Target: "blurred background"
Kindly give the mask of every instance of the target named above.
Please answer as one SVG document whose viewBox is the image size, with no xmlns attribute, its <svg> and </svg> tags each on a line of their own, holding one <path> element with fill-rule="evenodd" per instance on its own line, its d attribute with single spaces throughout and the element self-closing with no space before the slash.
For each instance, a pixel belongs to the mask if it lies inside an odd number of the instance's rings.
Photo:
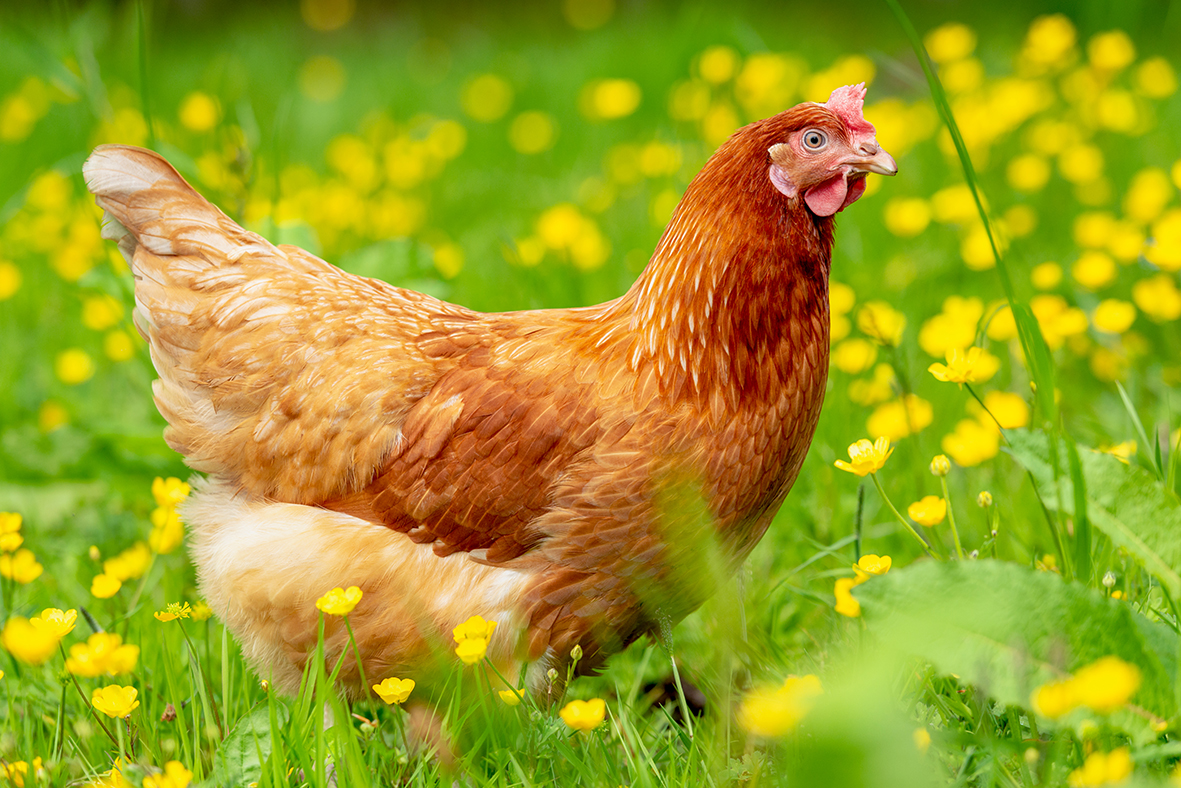
<svg viewBox="0 0 1181 788">
<path fill-rule="evenodd" d="M 187 474 L 165 443 L 149 391 L 154 372 L 130 320 L 132 278 L 112 246 L 99 239 L 98 214 L 80 179 L 80 165 L 96 143 L 117 142 L 153 146 L 232 217 L 275 240 L 299 244 L 347 269 L 488 311 L 595 303 L 622 294 L 645 264 L 679 196 L 713 149 L 737 127 L 853 82 L 869 82 L 866 113 L 901 169 L 891 181 L 872 177 L 867 195 L 839 218 L 833 270 L 833 365 L 824 416 L 806 467 L 773 532 L 753 558 L 754 574 L 782 582 L 787 568 L 851 533 L 858 493 L 852 480 L 831 466 L 858 437 L 885 435 L 898 444 L 892 488 L 899 498 L 920 495 L 930 456 L 942 450 L 967 471 L 951 481 L 965 501 L 990 488 L 1018 537 L 1001 548 L 1007 558 L 1032 562 L 1049 538 L 1012 513 L 1031 503 L 991 421 L 965 392 L 928 376 L 927 365 L 979 340 L 998 360 L 985 400 L 1007 427 L 1029 421 L 1029 389 L 982 227 L 904 31 L 885 3 L 670 3 L 587 0 L 523 4 L 386 4 L 333 0 L 259 4 L 188 2 L 5 4 L 0 39 L 0 508 L 23 512 L 62 587 L 86 591 L 78 544 L 121 548 L 144 530 L 152 477 Z M 1065 417 L 1081 442 L 1130 452 L 1131 425 L 1113 384 L 1121 380 L 1148 424 L 1166 424 L 1181 404 L 1168 398 L 1181 381 L 1179 152 L 1176 41 L 1181 40 L 1181 9 L 1167 2 L 982 4 L 926 1 L 905 4 L 949 92 L 1003 245 L 1059 364 Z M 795 624 L 830 593 L 819 573 L 776 586 L 765 624 L 789 642 L 804 639 Z M 984 516 L 965 512 L 965 542 L 979 543 L 988 531 Z M 874 550 L 906 549 L 891 525 L 881 527 Z M 871 495 L 865 522 L 886 522 Z M 814 579 L 824 597 L 797 594 Z"/>
</svg>

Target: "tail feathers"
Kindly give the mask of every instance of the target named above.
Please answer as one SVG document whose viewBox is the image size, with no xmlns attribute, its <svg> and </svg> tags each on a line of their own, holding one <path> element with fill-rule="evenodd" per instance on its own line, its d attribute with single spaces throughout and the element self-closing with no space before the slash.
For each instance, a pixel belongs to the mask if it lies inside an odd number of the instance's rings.
<svg viewBox="0 0 1181 788">
<path fill-rule="evenodd" d="M 169 163 L 154 152 L 130 146 L 104 145 L 98 147 L 83 165 L 83 173 L 89 190 L 96 195 L 98 205 L 106 212 L 103 219 L 103 238 L 119 241 L 119 248 L 131 262 L 136 245 L 141 245 L 156 256 L 199 255 L 212 261 L 235 262 L 245 255 L 272 252 L 274 248 L 262 238 L 245 230 L 197 193 Z"/>
</svg>

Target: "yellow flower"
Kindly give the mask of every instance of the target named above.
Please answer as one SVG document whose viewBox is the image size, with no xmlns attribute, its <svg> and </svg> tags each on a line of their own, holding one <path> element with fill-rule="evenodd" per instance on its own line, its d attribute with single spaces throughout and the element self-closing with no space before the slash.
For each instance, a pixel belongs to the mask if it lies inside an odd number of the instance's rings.
<svg viewBox="0 0 1181 788">
<path fill-rule="evenodd" d="M 932 460 L 929 467 L 931 473 L 938 477 L 943 477 L 949 475 L 951 468 L 951 463 L 949 459 L 946 455 L 941 454 L 935 456 Z"/>
<path fill-rule="evenodd" d="M 941 64 L 950 63 L 968 57 L 974 51 L 976 44 L 976 35 L 972 29 L 961 23 L 955 22 L 948 22 L 934 29 L 927 34 L 924 39 L 924 44 L 931 59 L 936 63 Z"/>
<path fill-rule="evenodd" d="M 136 688 L 129 686 L 108 685 L 110 686 L 95 689 L 92 695 L 92 705 L 99 711 L 113 718 L 121 718 L 129 716 L 133 710 L 139 706 Z"/>
<path fill-rule="evenodd" d="M 149 535 L 148 546 L 154 552 L 161 554 L 168 554 L 175 550 L 183 541 L 184 529 L 176 509 L 170 506 L 162 506 L 154 509 L 150 517 L 153 527 Z"/>
<path fill-rule="evenodd" d="M 985 490 L 980 492 L 977 497 L 977 503 L 980 508 L 989 508 L 993 503 L 993 497 L 989 491 Z"/>
<path fill-rule="evenodd" d="M 984 406 L 991 415 L 981 414 L 980 421 L 985 427 L 992 427 L 998 422 L 1003 429 L 1018 429 L 1027 425 L 1030 417 L 1030 409 L 1024 399 L 1018 394 L 1000 391 L 987 392 L 983 399 Z"/>
<path fill-rule="evenodd" d="M 1108 753 L 1094 752 L 1087 757 L 1082 767 L 1072 771 L 1068 778 L 1069 788 L 1085 788 L 1093 786 L 1102 786 L 1113 785 L 1124 781 L 1132 774 L 1133 766 L 1128 747 L 1122 747 Z"/>
<path fill-rule="evenodd" d="M 816 699 L 824 692 L 817 675 L 809 674 L 804 676 L 789 676 L 780 687 L 769 686 L 756 689 L 746 695 L 740 704 L 737 715 L 739 724 L 750 734 L 767 738 L 779 738 L 794 729 L 813 707 Z"/>
<path fill-rule="evenodd" d="M 834 466 L 862 477 L 871 473 L 875 473 L 883 467 L 885 462 L 893 451 L 887 438 L 881 437 L 872 443 L 867 439 L 861 439 L 847 448 L 852 463 L 841 460 L 835 461 Z"/>
<path fill-rule="evenodd" d="M 41 612 L 40 616 L 30 619 L 30 623 L 35 626 L 45 628 L 52 632 L 60 639 L 70 632 L 76 627 L 77 611 L 73 609 L 66 611 L 54 608 L 46 608 Z"/>
<path fill-rule="evenodd" d="M 1060 718 L 1074 709 L 1078 706 L 1075 695 L 1073 682 L 1069 680 L 1048 683 L 1037 688 L 1031 698 L 1031 705 L 1037 713 L 1052 719 Z"/>
<path fill-rule="evenodd" d="M 1130 37 L 1123 31 L 1118 29 L 1094 35 L 1087 44 L 1087 53 L 1092 65 L 1100 71 L 1114 72 L 1122 69 L 1135 60 L 1135 47 Z"/>
<path fill-rule="evenodd" d="M 467 665 L 472 665 L 480 661 L 485 657 L 487 649 L 488 641 L 480 638 L 469 638 L 459 642 L 455 650 L 456 655 L 460 658 L 463 663 Z"/>
<path fill-rule="evenodd" d="M 552 147 L 557 135 L 557 124 L 555 119 L 547 113 L 539 111 L 528 111 L 522 113 L 515 118 L 510 126 L 508 135 L 510 144 L 517 152 L 525 154 L 535 154 L 543 152 Z"/>
<path fill-rule="evenodd" d="M 929 748 L 931 743 L 931 737 L 928 729 L 924 727 L 920 727 L 915 729 L 912 735 L 916 747 L 921 754 L 925 754 Z"/>
<path fill-rule="evenodd" d="M 120 589 L 122 585 L 120 580 L 108 574 L 102 573 L 97 575 L 93 578 L 90 591 L 93 596 L 100 599 L 106 599 L 115 595 Z"/>
<path fill-rule="evenodd" d="M 831 313 L 835 315 L 844 315 L 851 311 L 855 303 L 855 292 L 850 286 L 837 282 L 830 282 L 829 289 L 829 301 Z"/>
<path fill-rule="evenodd" d="M 1071 268 L 1072 277 L 1084 288 L 1091 291 L 1095 291 L 1103 288 L 1114 282 L 1117 276 L 1117 265 L 1111 257 L 1103 252 L 1090 250 L 1083 253 Z"/>
<path fill-rule="evenodd" d="M 72 645 L 65 665 L 68 672 L 82 677 L 113 676 L 131 672 L 136 665 L 140 651 L 138 645 L 124 644 L 120 635 L 107 632 L 99 632 L 91 635 L 84 644 L 80 643 Z"/>
<path fill-rule="evenodd" d="M 338 587 L 331 590 L 316 601 L 316 608 L 329 615 L 345 616 L 349 614 L 362 598 L 362 590 L 356 586 L 351 586 L 346 590 Z"/>
<path fill-rule="evenodd" d="M 559 714 L 563 721 L 572 729 L 584 731 L 589 731 L 599 726 L 605 720 L 606 706 L 604 699 L 596 698 L 587 701 L 575 700 L 570 702 L 560 710 Z"/>
<path fill-rule="evenodd" d="M 12 297 L 20 289 L 22 281 L 22 277 L 20 269 L 15 265 L 7 261 L 0 260 L 0 302 Z"/>
<path fill-rule="evenodd" d="M 489 640 L 497 627 L 497 622 L 485 619 L 477 614 L 453 629 L 453 637 L 456 643 L 461 643 L 466 640 L 472 639 Z"/>
<path fill-rule="evenodd" d="M 415 681 L 411 679 L 402 679 L 391 677 L 384 679 L 381 683 L 372 685 L 373 691 L 387 704 L 399 704 L 406 701 L 415 686 Z"/>
<path fill-rule="evenodd" d="M 203 601 L 199 601 L 192 607 L 191 614 L 194 621 L 204 621 L 211 617 L 213 613 L 212 609 Z"/>
<path fill-rule="evenodd" d="M 580 109 L 586 117 L 593 119 L 613 119 L 625 117 L 632 114 L 639 106 L 642 95 L 640 87 L 635 81 L 624 79 L 605 79 L 590 83 L 583 89 L 579 102 Z"/>
<path fill-rule="evenodd" d="M 1017 156 L 1010 161 L 1006 169 L 1006 176 L 1009 183 L 1014 189 L 1022 192 L 1031 193 L 1039 191 L 1048 183 L 1051 173 L 1049 162 L 1041 156 L 1031 153 Z"/>
<path fill-rule="evenodd" d="M 148 775 L 143 782 L 143 788 L 187 788 L 192 779 L 192 772 L 184 767 L 180 761 L 170 761 L 165 764 L 163 773 Z"/>
<path fill-rule="evenodd" d="M 872 554 L 866 554 L 861 557 L 853 567 L 858 584 L 865 581 L 871 576 L 878 576 L 886 574 L 890 570 L 892 563 L 892 559 L 888 556 L 879 556 Z"/>
<path fill-rule="evenodd" d="M 903 398 L 881 404 L 875 409 L 866 422 L 867 432 L 876 439 L 883 437 L 891 441 L 896 441 L 920 431 L 930 425 L 933 420 L 933 409 L 930 403 L 914 394 L 906 394 Z"/>
<path fill-rule="evenodd" d="M 216 100 L 203 92 L 195 91 L 185 97 L 180 107 L 178 114 L 180 122 L 185 128 L 198 133 L 209 131 L 216 126 L 220 117 L 220 109 Z"/>
<path fill-rule="evenodd" d="M 22 515 L 18 513 L 0 512 L 0 552 L 12 552 L 18 549 L 23 542 L 23 538 L 19 532 L 22 525 Z"/>
<path fill-rule="evenodd" d="M 1125 464 L 1129 464 L 1129 459 L 1137 452 L 1137 444 L 1135 440 L 1129 440 L 1114 445 L 1102 446 L 1092 451 L 1108 454 L 1115 457 L 1121 462 Z"/>
<path fill-rule="evenodd" d="M 887 303 L 882 301 L 868 301 L 858 310 L 856 320 L 859 330 L 884 345 L 891 346 L 896 346 L 900 343 L 906 324 L 906 317 Z"/>
<path fill-rule="evenodd" d="M 102 331 L 114 326 L 122 319 L 124 312 L 122 304 L 109 295 L 102 294 L 88 297 L 83 301 L 82 322 L 86 327 L 96 331 Z"/>
<path fill-rule="evenodd" d="M 925 230 L 931 221 L 931 209 L 929 203 L 921 198 L 907 198 L 897 197 L 889 200 L 885 206 L 883 216 L 886 227 L 892 234 L 904 238 L 916 237 Z"/>
<path fill-rule="evenodd" d="M 0 534 L 0 552 L 9 553 L 16 551 L 23 543 L 23 536 L 18 532 Z"/>
<path fill-rule="evenodd" d="M 152 493 L 159 507 L 175 507 L 185 500 L 191 492 L 191 486 L 175 477 L 164 478 L 156 477 L 152 484 Z"/>
<path fill-rule="evenodd" d="M 46 661 L 57 649 L 60 638 L 52 629 L 35 625 L 23 617 L 15 616 L 7 621 L 0 635 L 0 642 L 16 659 L 29 664 L 38 665 Z"/>
<path fill-rule="evenodd" d="M 907 512 L 911 519 L 923 526 L 932 527 L 939 524 L 945 519 L 947 512 L 947 499 L 932 495 L 928 495 L 920 500 L 909 505 Z"/>
<path fill-rule="evenodd" d="M 833 349 L 832 358 L 833 364 L 843 372 L 853 375 L 859 374 L 866 371 L 872 367 L 877 357 L 877 346 L 873 343 L 864 339 L 853 338 L 842 341 Z"/>
<path fill-rule="evenodd" d="M 498 695 L 502 702 L 511 707 L 519 705 L 522 699 L 523 694 L 523 690 L 511 689 L 498 691 Z"/>
<path fill-rule="evenodd" d="M 1136 318 L 1136 308 L 1132 303 L 1116 299 L 1105 299 L 1099 303 L 1092 315 L 1092 322 L 1096 329 L 1105 333 L 1122 334 L 1130 328 Z"/>
<path fill-rule="evenodd" d="M 1055 262 L 1045 262 L 1034 267 L 1031 272 L 1031 281 L 1035 288 L 1042 290 L 1048 290 L 1057 286 L 1061 283 L 1063 276 L 1062 266 Z"/>
<path fill-rule="evenodd" d="M 999 432 L 994 428 L 986 427 L 974 419 L 962 419 L 957 425 L 954 431 L 943 438 L 941 442 L 941 449 L 962 467 L 972 467 L 996 456 L 999 451 Z"/>
<path fill-rule="evenodd" d="M 94 375 L 95 365 L 89 354 L 79 348 L 71 348 L 58 354 L 55 361 L 55 373 L 62 382 L 68 385 L 76 385 L 87 381 Z"/>
<path fill-rule="evenodd" d="M 859 582 L 854 578 L 838 578 L 835 583 L 834 590 L 835 602 L 834 609 L 840 614 L 849 617 L 860 617 L 861 610 L 859 602 L 851 593 L 851 589 Z"/>
<path fill-rule="evenodd" d="M 113 558 L 104 561 L 103 568 L 105 574 L 121 582 L 142 577 L 152 560 L 152 554 L 147 544 L 143 542 L 137 542 L 131 547 L 123 551 Z"/>
<path fill-rule="evenodd" d="M 0 576 L 14 581 L 21 584 L 27 584 L 40 577 L 43 572 L 43 566 L 37 562 L 34 554 L 26 548 L 22 548 L 11 554 L 0 554 Z"/>
<path fill-rule="evenodd" d="M 24 761 L 16 761 L 0 766 L 0 775 L 4 776 L 17 788 L 25 788 L 28 776 L 31 770 L 33 775 L 33 782 L 29 784 L 42 785 L 46 784 L 45 779 L 46 774 L 40 757 L 35 757 L 31 765 Z"/>
<path fill-rule="evenodd" d="M 1139 171 L 1133 177 L 1123 201 L 1124 210 L 1128 217 L 1139 224 L 1146 224 L 1152 222 L 1158 218 L 1171 200 L 1175 189 L 1164 169 L 1149 167 Z"/>
<path fill-rule="evenodd" d="M 1166 273 L 1161 273 L 1142 279 L 1132 286 L 1132 298 L 1136 305 L 1148 318 L 1156 322 L 1172 321 L 1181 317 L 1181 294 L 1172 278 Z"/>
<path fill-rule="evenodd" d="M 178 619 L 186 619 L 192 617 L 192 609 L 188 602 L 183 603 L 170 603 L 165 611 L 158 611 L 154 613 L 154 617 L 161 622 L 169 622 Z"/>
<path fill-rule="evenodd" d="M 1078 670 L 1073 679 L 1075 698 L 1080 705 L 1084 705 L 1101 714 L 1108 714 L 1126 705 L 1134 695 L 1141 683 L 1141 672 L 1138 667 L 1113 656 L 1106 656 Z"/>
<path fill-rule="evenodd" d="M 946 382 L 954 382 L 958 384 L 984 382 L 991 378 L 999 368 L 999 360 L 980 347 L 971 347 L 965 353 L 958 349 L 949 350 L 946 356 L 947 364 L 933 363 L 927 369 L 936 379 Z"/>
</svg>

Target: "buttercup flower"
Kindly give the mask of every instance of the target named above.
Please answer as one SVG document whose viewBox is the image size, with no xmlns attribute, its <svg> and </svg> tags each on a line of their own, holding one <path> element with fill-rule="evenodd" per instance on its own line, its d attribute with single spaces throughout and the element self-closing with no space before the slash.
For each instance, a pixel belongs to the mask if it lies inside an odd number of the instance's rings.
<svg viewBox="0 0 1181 788">
<path fill-rule="evenodd" d="M 43 572 L 44 568 L 36 559 L 34 554 L 28 549 L 22 548 L 11 554 L 5 553 L 0 555 L 0 576 L 14 581 L 21 584 L 27 584 L 37 579 Z"/>
<path fill-rule="evenodd" d="M 780 737 L 794 729 L 810 710 L 823 691 L 820 681 L 815 675 L 789 676 L 781 687 L 766 687 L 755 690 L 745 696 L 738 709 L 738 720 L 740 725 L 751 734 L 768 738 Z"/>
<path fill-rule="evenodd" d="M 0 552 L 15 552 L 23 542 L 23 538 L 19 532 L 22 524 L 22 516 L 18 513 L 0 512 Z"/>
<path fill-rule="evenodd" d="M 10 783 L 18 788 L 25 788 L 31 770 L 34 782 L 28 784 L 44 785 L 45 771 L 40 757 L 35 757 L 31 765 L 25 761 L 16 761 L 0 766 L 0 775 L 5 776 Z"/>
<path fill-rule="evenodd" d="M 48 629 L 59 639 L 69 633 L 76 627 L 77 611 L 73 609 L 66 611 L 54 608 L 46 608 L 41 612 L 40 616 L 30 619 L 30 623 L 37 627 Z"/>
<path fill-rule="evenodd" d="M 199 601 L 192 607 L 191 616 L 195 621 L 204 621 L 211 617 L 213 612 L 211 608 L 203 601 Z"/>
<path fill-rule="evenodd" d="M 178 619 L 186 619 L 192 617 L 192 609 L 188 602 L 183 603 L 169 603 L 165 611 L 158 611 L 154 613 L 154 617 L 161 622 L 167 622 Z"/>
<path fill-rule="evenodd" d="M 893 450 L 887 438 L 881 437 L 872 443 L 867 439 L 862 439 L 849 446 L 848 451 L 852 463 L 837 459 L 834 464 L 837 468 L 850 472 L 862 477 L 881 469 Z"/>
<path fill-rule="evenodd" d="M 481 639 L 486 640 L 490 639 L 497 626 L 497 622 L 486 620 L 478 615 L 472 617 L 453 629 L 453 635 L 455 642 L 460 643 L 465 640 L 472 639 Z"/>
<path fill-rule="evenodd" d="M 559 714 L 563 721 L 572 729 L 584 731 L 592 730 L 600 725 L 605 718 L 606 706 L 604 699 L 596 698 L 587 701 L 579 700 L 572 701 L 560 710 Z"/>
<path fill-rule="evenodd" d="M 834 591 L 835 601 L 834 609 L 840 614 L 849 617 L 860 617 L 861 609 L 858 600 L 851 593 L 851 589 L 859 582 L 854 578 L 840 578 L 836 580 Z"/>
<path fill-rule="evenodd" d="M 353 610 L 362 597 L 362 590 L 356 586 L 351 586 L 346 590 L 339 587 L 333 589 L 316 601 L 316 608 L 329 615 L 346 616 Z"/>
<path fill-rule="evenodd" d="M 97 598 L 102 599 L 110 598 L 120 590 L 122 583 L 116 578 L 104 573 L 95 576 L 92 581 L 91 590 L 91 594 Z"/>
<path fill-rule="evenodd" d="M 467 665 L 475 664 L 484 658 L 487 648 L 487 641 L 479 638 L 461 640 L 455 650 L 456 655 Z"/>
<path fill-rule="evenodd" d="M 943 521 L 947 513 L 947 504 L 946 499 L 933 495 L 929 495 L 909 505 L 907 512 L 911 519 L 923 526 L 931 527 L 937 525 Z"/>
<path fill-rule="evenodd" d="M 1071 772 L 1068 778 L 1069 788 L 1082 788 L 1092 786 L 1105 786 L 1123 782 L 1132 774 L 1133 766 L 1128 747 L 1121 747 L 1108 753 L 1094 752 L 1087 756 L 1083 766 Z"/>
<path fill-rule="evenodd" d="M 882 575 L 886 574 L 890 570 L 892 563 L 890 556 L 879 556 L 872 554 L 866 554 L 861 557 L 853 567 L 856 574 L 858 583 L 863 582 L 871 576 Z"/>
<path fill-rule="evenodd" d="M 940 381 L 958 383 L 956 384 L 983 382 L 991 378 L 999 368 L 999 360 L 979 347 L 971 347 L 966 352 L 953 348 L 946 353 L 947 364 L 932 363 L 927 370 Z"/>
<path fill-rule="evenodd" d="M 163 772 L 145 777 L 142 788 L 187 788 L 192 779 L 192 772 L 184 767 L 180 761 L 170 761 L 165 764 Z"/>
<path fill-rule="evenodd" d="M 92 705 L 99 711 L 113 718 L 123 718 L 128 716 L 140 705 L 137 697 L 138 691 L 133 687 L 127 686 L 110 685 L 106 687 L 95 689 L 92 695 Z"/>
<path fill-rule="evenodd" d="M 522 699 L 523 690 L 511 689 L 498 691 L 498 695 L 502 702 L 511 707 L 519 705 Z"/>
<path fill-rule="evenodd" d="M 951 467 L 950 461 L 946 455 L 941 454 L 935 456 L 932 460 L 929 467 L 931 473 L 938 477 L 942 477 L 947 476 L 950 471 Z"/>
<path fill-rule="evenodd" d="M 99 632 L 91 635 L 84 644 L 80 643 L 72 645 L 66 663 L 67 670 L 72 674 L 84 677 L 96 677 L 102 675 L 113 676 L 130 672 L 135 667 L 140 651 L 138 645 L 124 644 L 120 635 L 107 632 Z"/>
<path fill-rule="evenodd" d="M 373 691 L 387 704 L 399 704 L 405 702 L 415 686 L 415 681 L 411 679 L 402 679 L 391 677 L 384 679 L 381 683 L 372 685 Z"/>
<path fill-rule="evenodd" d="M 157 476 L 152 483 L 152 493 L 159 507 L 175 507 L 188 497 L 191 491 L 191 486 L 174 477 L 166 479 Z"/>
<path fill-rule="evenodd" d="M 23 617 L 15 616 L 7 621 L 0 635 L 0 640 L 5 648 L 19 660 L 28 664 L 38 665 L 43 663 L 56 651 L 60 639 L 52 629 L 35 625 Z"/>
</svg>

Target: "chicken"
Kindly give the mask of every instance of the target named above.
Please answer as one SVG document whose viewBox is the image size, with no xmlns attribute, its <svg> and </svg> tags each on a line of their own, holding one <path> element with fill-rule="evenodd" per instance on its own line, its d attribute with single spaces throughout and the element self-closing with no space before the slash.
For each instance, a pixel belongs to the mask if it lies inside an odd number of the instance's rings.
<svg viewBox="0 0 1181 788">
<path fill-rule="evenodd" d="M 585 671 L 633 641 L 684 618 L 713 590 L 698 557 L 714 543 L 722 572 L 732 572 L 757 543 L 795 480 L 817 424 L 827 375 L 829 339 L 828 284 L 834 215 L 862 196 L 867 173 L 894 174 L 897 167 L 862 114 L 864 85 L 836 89 L 825 104 L 805 103 L 739 130 L 713 155 L 689 186 L 645 271 L 622 297 L 594 307 L 485 314 L 340 270 L 297 247 L 274 245 L 240 227 L 200 196 L 160 155 L 128 146 L 99 146 L 83 166 L 86 182 L 104 211 L 104 237 L 117 241 L 135 276 L 135 319 L 159 376 L 153 388 L 168 444 L 204 475 L 182 513 L 193 534 L 191 550 L 205 599 L 238 639 L 250 664 L 281 688 L 294 691 L 317 638 L 316 598 L 335 586 L 358 585 L 365 596 L 350 618 L 369 681 L 395 675 L 430 682 L 453 668 L 451 629 L 475 613 L 500 623 L 487 654 L 508 677 L 525 668 L 528 685 L 540 691 L 552 666 L 563 675 L 573 646 L 581 646 Z M 340 681 L 353 697 L 367 691 L 352 659 L 346 660 Z M 340 654 L 348 637 L 337 619 L 327 621 L 328 654 Z"/>
</svg>

